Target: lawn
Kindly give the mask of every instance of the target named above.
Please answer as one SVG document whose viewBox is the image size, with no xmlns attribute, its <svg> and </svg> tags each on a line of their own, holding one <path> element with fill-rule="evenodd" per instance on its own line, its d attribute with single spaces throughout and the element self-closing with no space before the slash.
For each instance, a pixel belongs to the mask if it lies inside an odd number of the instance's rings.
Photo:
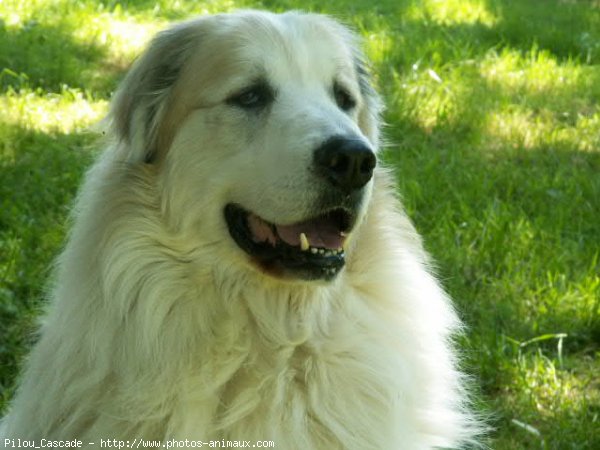
<svg viewBox="0 0 600 450">
<path fill-rule="evenodd" d="M 173 21 L 200 14 L 252 7 L 275 10 L 304 9 L 334 14 L 362 34 L 378 88 L 386 100 L 386 161 L 397 168 L 399 188 L 406 206 L 436 263 L 439 274 L 469 329 L 461 341 L 465 369 L 472 375 L 479 408 L 491 415 L 490 446 L 495 449 L 599 449 L 600 439 L 600 0 L 394 0 L 274 1 L 228 0 L 184 1 L 0 0 L 0 411 L 6 407 L 41 308 L 50 265 L 64 241 L 66 216 L 82 175 L 98 151 L 92 125 L 102 117 L 116 84 L 152 34 Z"/>
</svg>

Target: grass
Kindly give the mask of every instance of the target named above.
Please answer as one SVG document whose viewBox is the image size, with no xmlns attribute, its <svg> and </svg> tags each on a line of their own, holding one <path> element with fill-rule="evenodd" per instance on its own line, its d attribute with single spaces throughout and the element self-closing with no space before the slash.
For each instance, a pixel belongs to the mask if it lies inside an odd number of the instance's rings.
<svg viewBox="0 0 600 450">
<path fill-rule="evenodd" d="M 397 168 L 399 185 L 407 208 L 438 265 L 438 271 L 470 330 L 462 341 L 466 369 L 475 376 L 480 407 L 494 415 L 489 444 L 494 449 L 600 449 L 600 107 L 600 2 L 591 0 L 463 0 L 301 1 L 295 0 L 129 1 L 5 0 L 0 3 L 0 407 L 5 407 L 12 393 L 19 365 L 30 344 L 30 334 L 42 304 L 49 265 L 63 244 L 67 211 L 83 172 L 93 159 L 95 135 L 88 128 L 104 114 L 110 95 L 129 64 L 155 30 L 193 14 L 226 11 L 237 8 L 306 9 L 330 13 L 348 22 L 363 35 L 379 88 L 386 101 L 387 162 Z"/>
</svg>

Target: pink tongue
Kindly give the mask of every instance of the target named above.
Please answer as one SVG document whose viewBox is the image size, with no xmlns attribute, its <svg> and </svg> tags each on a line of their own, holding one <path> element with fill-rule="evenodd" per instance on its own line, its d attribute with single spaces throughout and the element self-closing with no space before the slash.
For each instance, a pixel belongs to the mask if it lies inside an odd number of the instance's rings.
<svg viewBox="0 0 600 450">
<path fill-rule="evenodd" d="M 344 239 L 337 227 L 329 221 L 325 219 L 316 219 L 286 226 L 276 225 L 277 232 L 280 238 L 289 245 L 296 246 L 300 246 L 300 233 L 305 233 L 311 247 L 317 247 L 331 249 L 337 249 L 342 247 Z"/>
</svg>

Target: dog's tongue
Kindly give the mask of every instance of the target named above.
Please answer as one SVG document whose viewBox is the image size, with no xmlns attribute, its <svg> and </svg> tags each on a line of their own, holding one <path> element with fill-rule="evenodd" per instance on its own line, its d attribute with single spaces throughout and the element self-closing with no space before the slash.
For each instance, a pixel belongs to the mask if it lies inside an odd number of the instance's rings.
<svg viewBox="0 0 600 450">
<path fill-rule="evenodd" d="M 248 224 L 252 234 L 253 238 L 256 242 L 267 242 L 274 246 L 279 238 L 290 246 L 301 246 L 300 234 L 304 234 L 308 241 L 309 246 L 336 250 L 342 247 L 344 242 L 345 238 L 340 232 L 339 228 L 334 221 L 329 219 L 325 216 L 290 225 L 274 225 L 275 231 L 272 228 L 273 226 L 254 214 L 250 214 L 248 218 Z"/>
<path fill-rule="evenodd" d="M 281 225 L 276 225 L 276 230 L 279 237 L 289 245 L 296 246 L 300 246 L 300 234 L 304 233 L 309 243 L 309 247 L 314 247 L 325 248 L 335 250 L 342 247 L 344 238 L 341 234 L 339 228 L 330 220 L 323 217 L 299 223 L 285 226 Z"/>
</svg>

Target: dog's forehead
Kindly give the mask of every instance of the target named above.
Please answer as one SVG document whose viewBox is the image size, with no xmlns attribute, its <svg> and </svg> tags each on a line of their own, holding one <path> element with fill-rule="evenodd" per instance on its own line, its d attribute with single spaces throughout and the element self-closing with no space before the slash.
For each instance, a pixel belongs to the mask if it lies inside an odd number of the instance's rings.
<svg viewBox="0 0 600 450">
<path fill-rule="evenodd" d="M 275 65 L 279 61 L 284 61 L 291 67 L 301 70 L 307 67 L 325 67 L 351 63 L 351 51 L 342 34 L 343 28 L 332 21 L 316 15 L 287 13 L 287 14 L 267 16 L 263 27 L 253 27 L 247 31 L 245 46 L 247 51 L 255 55 L 257 59 L 263 59 L 267 65 Z M 269 53 L 276 57 L 269 57 Z"/>
<path fill-rule="evenodd" d="M 238 64 L 240 68 L 238 74 L 255 72 L 268 74 L 273 79 L 282 81 L 302 78 L 306 80 L 333 77 L 336 72 L 349 73 L 354 69 L 352 49 L 349 43 L 350 32 L 332 20 L 316 14 L 293 13 L 277 14 L 253 12 L 234 15 L 224 30 L 222 51 L 229 55 L 232 60 L 231 64 Z"/>
</svg>

